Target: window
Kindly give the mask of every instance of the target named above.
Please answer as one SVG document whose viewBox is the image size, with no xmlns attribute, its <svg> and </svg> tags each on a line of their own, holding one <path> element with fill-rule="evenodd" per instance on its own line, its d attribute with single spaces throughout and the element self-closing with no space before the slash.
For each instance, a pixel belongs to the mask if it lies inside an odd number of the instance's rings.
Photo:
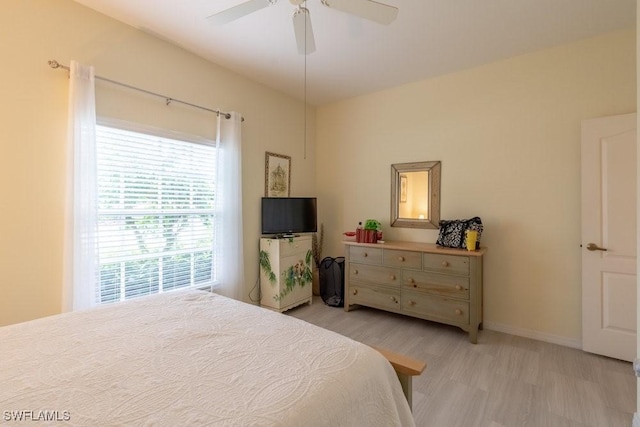
<svg viewBox="0 0 640 427">
<path fill-rule="evenodd" d="M 134 130 L 98 125 L 97 130 L 98 219 L 99 264 L 100 272 L 99 303 L 125 300 L 139 296 L 182 288 L 211 286 L 216 280 L 212 267 L 213 255 L 215 185 L 216 171 L 216 148 L 213 142 L 162 134 L 144 128 L 143 133 Z"/>
</svg>

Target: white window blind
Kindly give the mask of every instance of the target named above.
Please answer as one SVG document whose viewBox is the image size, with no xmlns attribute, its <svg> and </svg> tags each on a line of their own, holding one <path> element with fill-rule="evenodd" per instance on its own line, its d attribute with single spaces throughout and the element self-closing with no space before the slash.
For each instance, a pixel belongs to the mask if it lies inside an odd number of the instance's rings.
<svg viewBox="0 0 640 427">
<path fill-rule="evenodd" d="M 216 148 L 214 144 L 175 139 L 101 125 L 97 129 L 98 213 L 98 233 L 100 268 L 100 303 L 125 300 L 139 296 L 187 287 L 201 287 L 213 284 L 212 269 L 213 252 Z"/>
</svg>

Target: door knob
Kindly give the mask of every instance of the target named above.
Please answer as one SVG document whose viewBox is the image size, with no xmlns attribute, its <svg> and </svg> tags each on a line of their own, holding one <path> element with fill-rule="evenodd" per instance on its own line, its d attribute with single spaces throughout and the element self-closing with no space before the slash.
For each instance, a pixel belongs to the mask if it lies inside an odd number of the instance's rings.
<svg viewBox="0 0 640 427">
<path fill-rule="evenodd" d="M 595 250 L 603 251 L 607 251 L 607 249 L 605 248 L 599 247 L 597 244 L 593 243 L 588 243 L 586 247 L 587 250 L 592 251 L 597 251 Z"/>
</svg>

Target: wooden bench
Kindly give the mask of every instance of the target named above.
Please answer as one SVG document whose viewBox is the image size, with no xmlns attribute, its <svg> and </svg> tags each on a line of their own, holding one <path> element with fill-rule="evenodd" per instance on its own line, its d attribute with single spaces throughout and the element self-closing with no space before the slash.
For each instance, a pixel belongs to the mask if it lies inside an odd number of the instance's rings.
<svg viewBox="0 0 640 427">
<path fill-rule="evenodd" d="M 373 348 L 382 354 L 391 364 L 395 370 L 410 408 L 412 408 L 412 377 L 420 375 L 426 367 L 426 363 L 398 353 L 396 353 L 380 348 L 374 346 Z"/>
</svg>

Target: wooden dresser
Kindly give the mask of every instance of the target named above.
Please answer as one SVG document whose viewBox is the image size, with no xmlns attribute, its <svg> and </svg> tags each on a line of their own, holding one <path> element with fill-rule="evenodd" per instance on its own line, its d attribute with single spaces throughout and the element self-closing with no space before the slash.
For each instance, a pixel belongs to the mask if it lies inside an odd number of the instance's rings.
<svg viewBox="0 0 640 427">
<path fill-rule="evenodd" d="M 483 281 L 482 264 L 485 248 L 474 251 L 438 247 L 434 244 L 389 241 L 381 244 L 373 244 L 345 242 L 345 312 L 359 305 L 366 306 L 456 326 L 469 333 L 469 340 L 473 343 L 477 343 L 477 333 L 482 323 L 482 311 Z"/>
</svg>

